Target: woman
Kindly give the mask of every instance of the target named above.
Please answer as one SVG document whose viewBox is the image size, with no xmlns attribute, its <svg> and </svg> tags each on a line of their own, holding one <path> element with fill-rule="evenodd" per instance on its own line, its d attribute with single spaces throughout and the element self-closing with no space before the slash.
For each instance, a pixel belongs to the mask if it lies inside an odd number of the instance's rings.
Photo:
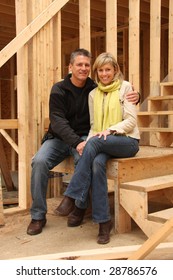
<svg viewBox="0 0 173 280">
<path fill-rule="evenodd" d="M 97 57 L 93 67 L 95 78 L 98 85 L 95 89 L 90 92 L 89 97 L 90 122 L 91 126 L 90 132 L 84 149 L 81 157 L 78 163 L 73 176 L 65 192 L 65 199 L 68 198 L 72 201 L 77 200 L 82 202 L 82 203 L 87 201 L 88 193 L 91 185 L 92 209 L 92 217 L 94 222 L 99 224 L 99 232 L 97 242 L 100 244 L 107 244 L 110 240 L 110 233 L 113 226 L 111 219 L 107 188 L 106 163 L 109 158 L 125 158 L 135 156 L 139 149 L 139 141 L 140 137 L 137 125 L 136 105 L 128 102 L 125 96 L 129 91 L 132 91 L 132 85 L 128 82 L 123 80 L 123 76 L 117 62 L 111 53 L 102 53 Z M 72 216 L 77 215 L 83 210 L 75 206 Z M 68 218 L 71 219 L 71 213 Z"/>
</svg>

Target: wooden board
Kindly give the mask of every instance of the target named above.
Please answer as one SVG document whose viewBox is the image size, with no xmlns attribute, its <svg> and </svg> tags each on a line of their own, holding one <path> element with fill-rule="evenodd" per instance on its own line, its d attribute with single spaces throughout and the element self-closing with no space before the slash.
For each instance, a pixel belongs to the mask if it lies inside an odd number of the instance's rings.
<svg viewBox="0 0 173 280">
<path fill-rule="evenodd" d="M 0 167 L 4 180 L 7 190 L 10 191 L 14 190 L 14 185 L 11 177 L 10 170 L 9 170 L 7 161 L 3 145 L 2 140 L 1 134 L 0 136 Z"/>
<path fill-rule="evenodd" d="M 157 231 L 149 238 L 148 239 L 140 248 L 129 257 L 129 260 L 140 260 L 144 258 L 160 243 L 168 236 L 173 232 L 173 218 L 172 218 L 169 220 Z"/>
<path fill-rule="evenodd" d="M 3 208 L 3 204 L 2 189 L 1 184 L 0 185 L 0 226 L 4 225 L 4 219 Z M 1 178 L 0 177 L 0 181 L 1 183 Z"/>
<path fill-rule="evenodd" d="M 135 245 L 131 246 L 126 246 L 107 248 L 94 249 L 90 250 L 76 251 L 60 253 L 41 255 L 37 256 L 33 256 L 18 258 L 15 260 L 21 260 L 19 259 L 26 260 L 117 260 L 126 259 L 132 255 L 132 253 L 137 251 L 140 247 L 140 245 Z M 172 252 L 173 248 L 173 243 L 169 242 L 171 243 L 165 243 L 161 244 L 157 247 L 155 251 L 157 255 L 161 255 L 164 250 L 166 249 L 168 253 Z"/>
<path fill-rule="evenodd" d="M 137 180 L 125 183 L 122 183 L 120 187 L 122 188 L 134 190 L 142 192 L 148 192 L 155 191 L 167 188 L 169 188 L 173 187 L 173 174 L 168 174 L 170 175 L 158 176 L 150 178 L 143 179 L 141 180 Z"/>
</svg>

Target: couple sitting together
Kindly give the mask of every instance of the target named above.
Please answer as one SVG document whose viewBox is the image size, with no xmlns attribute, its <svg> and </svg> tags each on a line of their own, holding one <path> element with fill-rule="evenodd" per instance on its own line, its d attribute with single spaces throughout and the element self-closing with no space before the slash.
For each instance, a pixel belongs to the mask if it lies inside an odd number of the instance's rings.
<svg viewBox="0 0 173 280">
<path fill-rule="evenodd" d="M 47 224 L 46 216 L 47 210 L 46 197 L 49 174 L 50 170 L 70 155 L 74 158 L 75 171 L 65 192 L 64 197 L 59 206 L 55 209 L 55 213 L 63 216 L 67 216 L 67 225 L 70 227 L 79 226 L 82 222 L 88 205 L 89 193 L 91 197 L 92 213 L 93 222 L 99 224 L 99 230 L 96 243 L 105 244 L 110 241 L 110 233 L 113 227 L 113 223 L 111 219 L 110 209 L 107 186 L 106 165 L 109 158 L 125 158 L 135 156 L 139 149 L 139 142 L 140 136 L 137 124 L 137 112 L 136 105 L 139 101 L 139 93 L 133 90 L 132 86 L 129 82 L 124 80 L 118 64 L 116 60 L 112 54 L 107 52 L 100 54 L 96 59 L 93 66 L 93 70 L 95 81 L 88 77 L 91 69 L 91 53 L 84 49 L 77 49 L 71 55 L 69 67 L 70 72 L 64 80 L 57 83 L 52 87 L 50 97 L 49 106 L 50 124 L 48 132 L 39 150 L 32 160 L 31 189 L 33 202 L 30 210 L 32 219 L 27 229 L 28 234 L 33 235 L 41 233 L 43 228 Z"/>
</svg>

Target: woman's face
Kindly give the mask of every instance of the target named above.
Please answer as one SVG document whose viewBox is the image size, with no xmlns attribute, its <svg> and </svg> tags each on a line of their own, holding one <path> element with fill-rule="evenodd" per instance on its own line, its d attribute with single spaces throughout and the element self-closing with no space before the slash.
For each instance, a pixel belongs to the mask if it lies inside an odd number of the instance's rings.
<svg viewBox="0 0 173 280">
<path fill-rule="evenodd" d="M 97 71 L 98 77 L 101 83 L 105 85 L 109 85 L 112 81 L 114 78 L 116 72 L 115 69 L 111 63 L 108 63 L 104 65 L 97 69 Z"/>
</svg>

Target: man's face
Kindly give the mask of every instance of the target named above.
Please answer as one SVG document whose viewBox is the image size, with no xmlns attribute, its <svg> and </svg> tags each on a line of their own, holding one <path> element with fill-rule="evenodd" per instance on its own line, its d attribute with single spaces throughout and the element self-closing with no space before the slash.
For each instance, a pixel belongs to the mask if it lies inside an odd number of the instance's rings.
<svg viewBox="0 0 173 280">
<path fill-rule="evenodd" d="M 86 80 L 89 75 L 91 67 L 91 62 L 90 58 L 87 57 L 82 55 L 77 55 L 73 63 L 69 65 L 69 69 L 72 73 L 72 77 L 71 79 L 73 83 L 77 85 L 79 83 L 85 83 Z"/>
</svg>

